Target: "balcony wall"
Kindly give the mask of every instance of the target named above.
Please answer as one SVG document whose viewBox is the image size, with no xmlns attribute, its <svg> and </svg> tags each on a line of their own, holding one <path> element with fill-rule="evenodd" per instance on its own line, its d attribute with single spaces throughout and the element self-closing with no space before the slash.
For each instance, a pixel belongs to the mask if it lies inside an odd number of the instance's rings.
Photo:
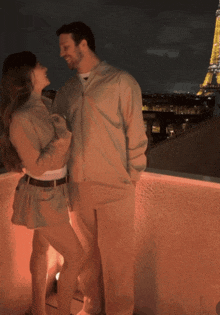
<svg viewBox="0 0 220 315">
<path fill-rule="evenodd" d="M 218 307 L 220 299 L 220 274 L 219 270 L 220 254 L 220 187 L 218 179 L 210 179 L 217 182 L 204 181 L 204 178 L 196 179 L 160 174 L 153 170 L 143 174 L 137 186 L 136 193 L 136 218 L 135 222 L 136 234 L 136 268 L 135 285 L 136 309 L 139 314 L 156 315 L 212 315 L 216 314 L 220 314 Z M 10 221 L 12 210 L 13 192 L 19 177 L 14 173 L 0 175 L 1 229 L 0 244 L 1 248 L 0 265 L 0 314 L 20 314 L 30 302 L 30 275 L 28 268 L 31 249 L 32 232 L 22 227 L 13 226 Z M 50 256 L 50 274 L 54 275 L 54 271 L 60 264 L 60 257 L 51 249 Z"/>
<path fill-rule="evenodd" d="M 219 202 L 220 194 L 220 184 L 196 179 L 184 178 L 153 173 L 145 173 L 138 185 L 136 193 L 136 248 L 137 252 L 136 267 L 136 307 L 144 313 L 151 315 L 185 315 L 216 314 L 216 306 L 220 300 L 220 274 L 219 270 L 220 252 L 220 206 Z M 208 179 L 219 181 L 217 179 Z"/>
<path fill-rule="evenodd" d="M 29 263 L 31 252 L 33 231 L 29 230 L 24 227 L 16 226 L 11 223 L 13 197 L 15 188 L 20 177 L 20 175 L 15 173 L 6 173 L 0 175 L 0 205 L 1 203 L 0 214 L 1 219 L 0 222 L 0 315 L 17 315 L 24 314 L 24 312 L 29 306 L 31 302 L 31 275 L 29 269 Z M 48 265 L 49 269 L 48 274 L 48 293 L 50 292 L 53 284 L 55 275 L 62 263 L 62 257 L 51 247 L 49 251 L 49 258 Z"/>
</svg>

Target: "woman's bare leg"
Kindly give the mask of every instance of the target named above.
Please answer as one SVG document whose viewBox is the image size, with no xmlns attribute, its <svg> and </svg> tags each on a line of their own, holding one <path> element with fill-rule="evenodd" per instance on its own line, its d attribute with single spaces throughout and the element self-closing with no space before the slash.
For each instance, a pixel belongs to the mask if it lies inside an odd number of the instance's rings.
<svg viewBox="0 0 220 315">
<path fill-rule="evenodd" d="M 48 256 L 49 242 L 40 234 L 39 230 L 35 230 L 33 237 L 32 249 L 32 253 L 30 261 L 30 269 L 32 277 L 32 311 L 33 315 L 46 315 L 45 307 L 46 289 L 46 285 L 48 261 Z"/>
<path fill-rule="evenodd" d="M 77 278 L 79 274 L 80 269 L 82 265 L 83 256 L 83 252 L 82 247 L 74 231 L 69 223 L 67 224 L 63 224 L 59 226 L 53 227 L 45 227 L 40 229 L 41 235 L 46 238 L 51 245 L 64 257 L 64 264 L 62 268 L 58 282 L 58 292 L 57 299 L 58 305 L 59 315 L 70 315 L 71 302 L 72 300 L 74 291 L 76 291 L 77 287 Z"/>
</svg>

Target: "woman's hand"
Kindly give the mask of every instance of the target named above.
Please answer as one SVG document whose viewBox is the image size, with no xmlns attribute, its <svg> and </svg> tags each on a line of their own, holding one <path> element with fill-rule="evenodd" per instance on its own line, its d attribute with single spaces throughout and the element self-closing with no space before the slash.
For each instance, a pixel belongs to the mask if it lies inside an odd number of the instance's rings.
<svg viewBox="0 0 220 315">
<path fill-rule="evenodd" d="M 58 114 L 52 114 L 50 117 L 52 118 L 52 122 L 54 126 L 56 133 L 59 139 L 60 138 L 68 138 L 72 136 L 72 134 L 67 128 L 67 124 L 65 118 L 61 116 Z"/>
</svg>

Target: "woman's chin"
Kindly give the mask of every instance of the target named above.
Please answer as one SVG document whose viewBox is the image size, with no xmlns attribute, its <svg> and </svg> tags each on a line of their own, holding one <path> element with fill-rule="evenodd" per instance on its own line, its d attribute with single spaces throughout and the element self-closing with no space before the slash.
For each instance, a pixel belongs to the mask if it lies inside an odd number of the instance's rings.
<svg viewBox="0 0 220 315">
<path fill-rule="evenodd" d="M 48 79 L 48 83 L 44 86 L 46 87 L 50 85 L 51 83 Z"/>
</svg>

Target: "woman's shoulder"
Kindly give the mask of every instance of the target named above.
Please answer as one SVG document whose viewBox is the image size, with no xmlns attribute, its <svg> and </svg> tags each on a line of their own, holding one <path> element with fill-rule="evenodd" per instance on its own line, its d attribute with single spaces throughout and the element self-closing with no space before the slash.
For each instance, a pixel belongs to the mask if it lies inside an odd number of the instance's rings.
<svg viewBox="0 0 220 315">
<path fill-rule="evenodd" d="M 23 114 L 21 110 L 18 111 L 14 112 L 11 118 L 11 121 L 9 129 L 10 139 L 13 142 L 11 143 L 15 143 L 19 138 L 24 129 L 30 130 L 30 121 L 25 111 Z"/>
<path fill-rule="evenodd" d="M 23 129 L 23 126 L 27 125 L 29 121 L 28 117 L 27 115 L 23 115 L 19 112 L 17 112 L 13 114 L 11 120 L 10 127 L 10 131 L 15 131 L 15 132 L 20 129 Z"/>
<path fill-rule="evenodd" d="M 18 109 L 12 114 L 11 119 L 11 125 L 20 125 L 27 124 L 27 122 L 32 120 L 33 114 L 33 112 L 30 107 L 26 106 L 22 106 L 22 107 Z"/>
<path fill-rule="evenodd" d="M 16 117 L 23 118 L 23 117 L 27 119 L 28 117 L 33 116 L 36 111 L 38 107 L 45 107 L 45 105 L 40 97 L 35 97 L 35 95 L 31 95 L 29 99 L 20 107 L 13 113 L 14 117 Z"/>
</svg>

